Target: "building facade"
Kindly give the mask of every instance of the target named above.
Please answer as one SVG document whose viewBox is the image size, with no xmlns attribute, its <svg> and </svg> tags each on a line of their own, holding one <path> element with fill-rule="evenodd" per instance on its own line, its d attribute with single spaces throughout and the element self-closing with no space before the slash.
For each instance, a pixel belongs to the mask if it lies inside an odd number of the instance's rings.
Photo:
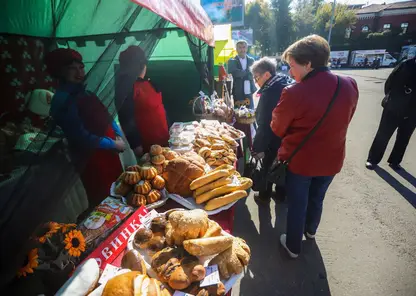
<svg viewBox="0 0 416 296">
<path fill-rule="evenodd" d="M 377 32 L 382 32 L 388 30 L 397 32 L 408 33 L 416 31 L 416 0 L 412 1 L 399 2 L 388 4 L 374 4 L 363 7 L 356 12 L 357 18 L 357 22 L 354 29 L 352 31 L 352 35 L 356 36 L 362 33 Z"/>
</svg>

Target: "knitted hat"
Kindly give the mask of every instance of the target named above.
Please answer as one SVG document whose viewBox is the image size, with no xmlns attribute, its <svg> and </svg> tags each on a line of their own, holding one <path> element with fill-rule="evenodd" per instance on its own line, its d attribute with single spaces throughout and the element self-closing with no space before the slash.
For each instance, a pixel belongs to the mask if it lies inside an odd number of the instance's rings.
<svg viewBox="0 0 416 296">
<path fill-rule="evenodd" d="M 82 63 L 82 57 L 80 53 L 72 49 L 68 48 L 58 48 L 48 53 L 45 58 L 45 63 L 47 67 L 47 71 L 54 77 L 58 77 L 62 68 L 70 64 L 75 61 L 81 63 Z"/>
</svg>

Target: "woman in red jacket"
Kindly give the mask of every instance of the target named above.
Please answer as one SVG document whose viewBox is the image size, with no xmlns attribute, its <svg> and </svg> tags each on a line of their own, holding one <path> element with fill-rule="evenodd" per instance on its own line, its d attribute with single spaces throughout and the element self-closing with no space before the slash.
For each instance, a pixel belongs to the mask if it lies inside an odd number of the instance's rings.
<svg viewBox="0 0 416 296">
<path fill-rule="evenodd" d="M 345 155 L 345 146 L 347 129 L 355 111 L 358 100 L 358 91 L 356 82 L 351 78 L 343 76 L 338 79 L 336 75 L 332 74 L 327 67 L 330 51 L 327 41 L 319 36 L 314 35 L 303 38 L 292 45 L 283 53 L 283 59 L 290 64 L 290 72 L 297 84 L 286 87 L 283 91 L 279 102 L 273 112 L 271 126 L 274 133 L 282 140 L 278 155 L 279 160 L 286 161 L 292 153 L 305 138 L 323 116 L 339 85 L 338 94 L 329 112 L 317 130 L 293 158 L 289 164 L 286 180 L 286 190 L 288 202 L 287 233 L 281 236 L 280 242 L 292 258 L 296 258 L 300 252 L 303 233 L 309 240 L 314 238 L 321 218 L 323 203 L 326 192 L 334 177 L 342 168 Z"/>
<path fill-rule="evenodd" d="M 120 54 L 119 60 L 120 64 L 120 72 L 116 89 L 117 93 L 116 98 L 116 104 L 119 111 L 119 116 L 120 122 L 131 148 L 135 151 L 136 156 L 149 151 L 151 145 L 156 144 L 163 146 L 168 146 L 169 135 L 168 126 L 165 109 L 162 100 L 162 93 L 147 79 L 145 79 L 147 68 L 147 60 L 143 51 L 139 46 L 130 46 Z"/>
</svg>

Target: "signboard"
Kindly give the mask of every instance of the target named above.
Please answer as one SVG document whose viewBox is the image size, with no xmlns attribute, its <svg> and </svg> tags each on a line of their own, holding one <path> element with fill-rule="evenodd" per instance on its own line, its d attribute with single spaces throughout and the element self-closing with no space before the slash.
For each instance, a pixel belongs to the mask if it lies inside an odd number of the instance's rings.
<svg viewBox="0 0 416 296">
<path fill-rule="evenodd" d="M 245 0 L 201 0 L 201 5 L 204 9 L 210 18 L 213 24 L 230 24 L 233 26 L 243 26 L 244 24 Z"/>
<path fill-rule="evenodd" d="M 330 59 L 331 65 L 335 65 L 339 64 L 337 62 L 339 58 L 340 60 L 340 65 L 346 65 L 348 62 L 349 51 L 331 51 L 330 54 Z"/>
<path fill-rule="evenodd" d="M 244 30 L 232 30 L 232 40 L 237 41 L 241 40 L 245 40 L 248 44 L 249 46 L 253 45 L 253 30 L 251 29 L 246 29 Z"/>
</svg>

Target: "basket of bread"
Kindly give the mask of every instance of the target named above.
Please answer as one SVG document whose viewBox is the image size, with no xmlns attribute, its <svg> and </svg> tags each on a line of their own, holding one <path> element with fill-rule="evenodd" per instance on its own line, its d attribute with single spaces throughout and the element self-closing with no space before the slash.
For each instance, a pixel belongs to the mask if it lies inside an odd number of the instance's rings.
<svg viewBox="0 0 416 296">
<path fill-rule="evenodd" d="M 110 195 L 116 197 L 123 198 L 126 202 L 128 204 L 135 207 L 145 206 L 149 209 L 157 208 L 165 204 L 168 197 L 165 189 L 166 181 L 162 176 L 169 161 L 178 157 L 178 154 L 166 147 L 164 148 L 158 145 L 153 145 L 150 149 L 150 153 L 146 153 L 140 160 L 140 164 L 128 167 L 126 169 L 112 185 Z"/>
<path fill-rule="evenodd" d="M 202 210 L 187 210 L 177 209 L 160 215 L 152 220 L 148 228 L 143 227 L 131 236 L 128 242 L 128 250 L 123 259 L 122 268 L 136 268 L 138 271 L 160 281 L 172 294 L 176 291 L 180 291 L 194 295 L 224 295 L 228 292 L 239 277 L 250 260 L 250 249 L 242 239 L 230 235 L 223 231 L 219 224 L 209 219 L 207 213 Z M 218 279 L 213 281 L 204 278 L 213 270 L 218 274 Z"/>
</svg>

